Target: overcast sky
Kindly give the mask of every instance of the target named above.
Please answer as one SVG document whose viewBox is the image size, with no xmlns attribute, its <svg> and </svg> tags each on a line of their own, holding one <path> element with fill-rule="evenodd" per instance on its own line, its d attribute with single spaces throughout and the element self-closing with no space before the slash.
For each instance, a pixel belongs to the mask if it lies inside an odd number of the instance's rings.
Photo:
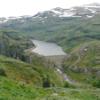
<svg viewBox="0 0 100 100">
<path fill-rule="evenodd" d="M 39 11 L 42 11 L 51 9 L 57 7 L 61 7 L 66 8 L 79 5 L 87 4 L 95 2 L 99 2 L 100 4 L 100 0 L 0 0 L 0 17 L 4 17 L 15 16 L 30 15 L 33 15 Z"/>
</svg>

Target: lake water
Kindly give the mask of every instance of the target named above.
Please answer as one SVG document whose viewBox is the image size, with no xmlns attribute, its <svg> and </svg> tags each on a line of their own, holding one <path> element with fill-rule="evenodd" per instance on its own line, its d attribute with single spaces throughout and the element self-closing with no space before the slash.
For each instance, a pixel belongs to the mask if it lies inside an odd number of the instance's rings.
<svg viewBox="0 0 100 100">
<path fill-rule="evenodd" d="M 66 55 L 66 54 L 62 49 L 62 48 L 55 43 L 46 42 L 37 40 L 32 40 L 32 41 L 35 46 L 35 48 L 31 51 L 33 52 L 43 56 L 51 56 L 62 55 Z"/>
</svg>

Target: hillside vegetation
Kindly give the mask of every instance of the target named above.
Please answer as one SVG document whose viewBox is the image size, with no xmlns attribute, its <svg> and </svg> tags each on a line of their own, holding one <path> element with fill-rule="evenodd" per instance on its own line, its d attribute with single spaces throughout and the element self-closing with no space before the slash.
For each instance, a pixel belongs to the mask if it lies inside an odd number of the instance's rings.
<svg viewBox="0 0 100 100">
<path fill-rule="evenodd" d="M 38 64 L 36 61 L 35 63 L 35 59 L 37 61 L 38 58 L 34 59 L 32 65 L 30 64 L 25 63 L 21 61 L 10 58 L 4 57 L 5 56 L 0 56 L 0 99 L 3 100 L 34 100 L 64 100 L 68 99 L 73 100 L 77 99 L 80 100 L 99 100 L 100 98 L 100 90 L 95 88 L 90 88 L 92 89 L 86 88 L 88 89 L 80 88 L 71 87 L 61 88 L 63 85 L 63 84 L 61 80 L 60 75 L 54 71 L 55 70 L 51 68 L 47 68 L 47 65 L 46 67 L 41 64 L 40 60 L 38 60 Z M 48 76 L 51 82 L 49 82 L 55 84 L 55 87 L 54 85 L 50 88 L 43 88 L 43 79 Z M 60 86 L 60 88 L 57 87 Z"/>
<path fill-rule="evenodd" d="M 39 59 L 38 57 L 35 61 L 34 59 L 32 64 L 29 64 L 21 61 L 10 58 L 7 58 L 3 56 L 0 56 L 0 76 L 3 76 L 18 83 L 26 84 L 30 84 L 34 86 L 35 84 L 35 86 L 39 86 L 39 87 L 43 86 L 43 82 L 48 78 L 50 80 L 50 84 L 54 84 L 56 86 L 63 86 L 63 82 L 61 77 L 60 77 L 59 73 L 58 73 L 51 67 L 50 69 L 49 67 L 42 64 L 40 60 L 38 60 Z M 37 64 L 37 59 L 38 61 L 38 62 Z"/>
</svg>

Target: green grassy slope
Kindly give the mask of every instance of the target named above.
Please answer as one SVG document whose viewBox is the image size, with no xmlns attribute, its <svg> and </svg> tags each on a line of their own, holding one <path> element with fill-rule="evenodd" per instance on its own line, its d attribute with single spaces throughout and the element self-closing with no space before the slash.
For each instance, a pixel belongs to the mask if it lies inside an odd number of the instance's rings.
<svg viewBox="0 0 100 100">
<path fill-rule="evenodd" d="M 83 44 L 79 45 L 72 49 L 71 56 L 65 61 L 64 68 L 65 71 L 72 79 L 82 83 L 85 83 L 93 85 L 94 81 L 99 81 L 100 79 L 99 73 L 100 69 L 100 41 L 91 41 L 89 42 L 84 42 Z M 100 86 L 100 83 L 99 84 Z"/>
<path fill-rule="evenodd" d="M 50 88 L 46 89 L 42 88 L 36 88 L 32 86 L 26 85 L 24 85 L 18 84 L 11 80 L 6 79 L 8 78 L 2 77 L 0 75 L 0 99 L 3 100 L 68 100 L 66 99 L 71 100 L 99 100 L 100 98 L 100 90 L 96 89 L 95 90 L 91 89 L 74 89 L 58 88 Z"/>
<path fill-rule="evenodd" d="M 41 87 L 43 82 L 43 78 L 44 78 L 48 77 L 50 80 L 50 82 L 56 86 L 62 86 L 63 84 L 62 78 L 60 76 L 52 67 L 50 68 L 49 69 L 46 65 L 45 67 L 41 62 L 39 62 L 39 60 L 35 62 L 35 61 L 34 59 L 33 64 L 28 64 L 21 61 L 9 58 L 2 56 L 0 56 L 0 72 L 1 70 L 0 76 L 5 76 L 7 78 L 16 82 L 24 84 L 24 83 L 27 84 L 32 84 L 33 86 L 36 85 L 34 86 L 39 86 Z M 41 63 L 41 65 L 39 64 L 38 63 Z M 36 63 L 38 64 L 35 64 Z"/>
</svg>

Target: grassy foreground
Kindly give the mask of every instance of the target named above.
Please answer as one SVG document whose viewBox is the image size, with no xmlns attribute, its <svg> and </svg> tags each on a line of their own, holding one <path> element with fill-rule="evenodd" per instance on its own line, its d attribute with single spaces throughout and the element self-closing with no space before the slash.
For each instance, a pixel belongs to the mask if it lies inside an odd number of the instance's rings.
<svg viewBox="0 0 100 100">
<path fill-rule="evenodd" d="M 77 88 L 79 89 L 62 88 L 37 88 L 30 85 L 25 85 L 19 84 L 13 81 L 9 80 L 8 79 L 4 77 L 0 77 L 0 100 L 100 100 L 100 90 L 98 89 L 92 90 L 94 89 L 83 89 Z"/>
</svg>

